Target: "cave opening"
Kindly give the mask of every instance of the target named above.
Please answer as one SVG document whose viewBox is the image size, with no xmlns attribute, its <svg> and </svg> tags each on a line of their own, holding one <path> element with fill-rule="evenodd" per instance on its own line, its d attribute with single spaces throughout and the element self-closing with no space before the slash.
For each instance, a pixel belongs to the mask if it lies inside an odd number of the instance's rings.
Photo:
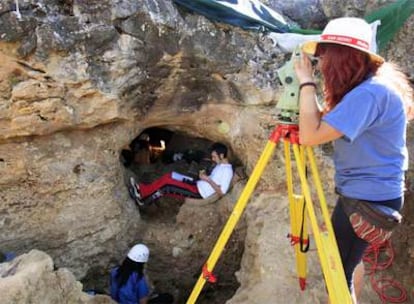
<svg viewBox="0 0 414 304">
<path fill-rule="evenodd" d="M 157 291 L 171 293 L 176 298 L 175 303 L 185 303 L 193 288 L 209 255 L 217 240 L 235 202 L 233 198 L 227 197 L 231 191 L 213 204 L 189 211 L 184 200 L 170 197 L 163 197 L 144 208 L 138 207 L 143 225 L 138 240 L 147 244 L 151 251 L 150 259 L 147 265 L 147 272 Z M 127 148 L 121 151 L 120 160 L 125 169 L 125 184 L 129 183 L 128 178 L 133 175 L 138 182 L 149 183 L 168 172 L 174 171 L 197 179 L 200 169 L 210 173 L 215 164 L 211 161 L 209 148 L 214 143 L 210 139 L 193 136 L 181 131 L 173 131 L 166 128 L 152 127 L 144 130 L 133 139 Z M 215 268 L 214 273 L 219 279 L 216 284 L 206 283 L 196 303 L 222 303 L 231 298 L 239 286 L 235 274 L 239 270 L 244 247 L 245 236 L 246 232 L 244 224 L 239 223 L 238 227 L 233 233 Z M 234 156 L 229 146 L 229 160 L 236 172 L 236 168 L 242 168 L 241 162 Z M 223 208 L 224 203 L 231 207 Z"/>
<path fill-rule="evenodd" d="M 210 156 L 208 151 L 213 142 L 208 139 L 190 136 L 183 132 L 172 131 L 164 128 L 152 127 L 144 130 L 136 137 L 132 140 L 127 149 L 122 149 L 120 160 L 125 167 L 137 174 L 148 166 L 154 171 L 159 169 L 159 167 L 166 166 L 173 164 L 177 167 L 183 164 L 182 170 L 189 170 L 188 174 L 193 175 L 196 173 L 190 170 L 195 170 L 194 166 L 202 167 L 203 166 L 208 166 Z M 188 168 L 190 166 L 194 167 Z"/>
<path fill-rule="evenodd" d="M 129 184 L 129 177 L 133 176 L 137 182 L 146 183 L 150 183 L 168 172 L 176 172 L 197 180 L 200 169 L 209 173 L 214 165 L 210 158 L 209 148 L 214 143 L 208 139 L 190 136 L 183 132 L 172 131 L 164 128 L 152 127 L 144 130 L 134 138 L 128 146 L 128 149 L 122 149 L 120 159 L 126 170 L 125 179 L 125 183 Z M 173 220 L 183 202 L 182 200 L 169 197 L 165 197 L 155 201 L 144 208 L 140 208 L 140 212 L 143 219 L 167 222 Z"/>
</svg>

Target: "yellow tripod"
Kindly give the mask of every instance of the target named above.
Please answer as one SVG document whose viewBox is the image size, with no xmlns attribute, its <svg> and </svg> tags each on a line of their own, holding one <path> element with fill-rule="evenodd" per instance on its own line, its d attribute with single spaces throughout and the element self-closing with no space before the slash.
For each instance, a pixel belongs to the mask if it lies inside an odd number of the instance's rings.
<svg viewBox="0 0 414 304">
<path fill-rule="evenodd" d="M 205 265 L 201 274 L 188 299 L 187 304 L 195 303 L 206 281 L 214 281 L 214 277 L 211 273 L 244 210 L 251 195 L 280 139 L 284 140 L 284 147 L 286 171 L 286 177 L 290 209 L 291 229 L 291 244 L 295 247 L 297 270 L 301 290 L 305 289 L 307 268 L 305 251 L 301 247 L 309 242 L 306 235 L 305 209 L 310 222 L 331 304 L 351 304 L 352 300 L 347 285 L 335 237 L 314 156 L 312 148 L 299 145 L 298 132 L 298 126 L 294 124 L 279 124 L 273 131 L 245 187 L 242 192 Z M 319 224 L 315 211 L 306 174 L 306 162 L 309 162 L 320 205 L 323 222 Z M 294 194 L 291 161 L 291 149 L 293 151 L 303 194 Z"/>
</svg>

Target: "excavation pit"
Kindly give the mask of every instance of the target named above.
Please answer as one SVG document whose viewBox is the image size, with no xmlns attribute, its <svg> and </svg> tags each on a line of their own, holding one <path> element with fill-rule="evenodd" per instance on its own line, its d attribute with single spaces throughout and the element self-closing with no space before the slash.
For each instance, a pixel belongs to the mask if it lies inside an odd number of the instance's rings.
<svg viewBox="0 0 414 304">
<path fill-rule="evenodd" d="M 161 292 L 167 292 L 173 294 L 176 299 L 176 303 L 185 303 L 202 271 L 203 266 L 208 258 L 237 199 L 236 191 L 233 186 L 229 193 L 216 201 L 206 204 L 200 199 L 200 206 L 191 205 L 185 200 L 163 197 L 154 203 L 144 208 L 140 208 L 141 220 L 141 228 L 137 237 L 140 241 L 148 245 L 151 251 L 151 256 L 147 268 L 148 274 L 156 289 Z M 198 138 L 182 133 L 160 128 L 150 128 L 143 131 L 133 140 L 129 146 L 131 154 L 128 162 L 121 154 L 121 160 L 125 167 L 126 185 L 128 177 L 133 176 L 141 182 L 150 182 L 167 172 L 174 171 L 191 176 L 197 176 L 200 169 L 204 169 L 208 172 L 214 167 L 210 159 L 209 148 L 214 141 L 203 138 Z M 216 283 L 206 283 L 196 303 L 223 303 L 233 295 L 239 286 L 235 274 L 239 269 L 244 247 L 244 242 L 246 231 L 244 221 L 241 220 L 226 246 L 213 272 L 217 279 Z M 240 163 L 230 152 L 230 160 L 237 172 L 240 172 Z M 125 151 L 121 152 L 126 155 Z"/>
</svg>

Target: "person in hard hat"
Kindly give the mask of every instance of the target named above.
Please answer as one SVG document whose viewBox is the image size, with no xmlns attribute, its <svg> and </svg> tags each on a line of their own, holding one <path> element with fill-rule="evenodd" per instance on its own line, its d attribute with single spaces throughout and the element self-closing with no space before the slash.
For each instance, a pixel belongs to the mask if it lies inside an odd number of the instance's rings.
<svg viewBox="0 0 414 304">
<path fill-rule="evenodd" d="M 137 244 L 130 249 L 127 256 L 119 267 L 114 268 L 111 272 L 110 277 L 111 297 L 119 303 L 124 304 L 134 303 L 147 304 L 150 293 L 150 289 L 147 280 L 144 275 L 144 269 L 145 265 L 148 261 L 150 252 L 147 246 L 143 244 Z"/>
<path fill-rule="evenodd" d="M 404 175 L 408 165 L 408 156 L 406 144 L 407 121 L 413 117 L 412 91 L 406 76 L 394 65 L 384 61 L 382 57 L 372 51 L 373 32 L 369 24 L 362 19 L 346 17 L 332 20 L 326 26 L 319 40 L 306 42 L 302 45 L 303 54 L 295 61 L 295 70 L 300 84 L 299 91 L 299 142 L 304 145 L 316 145 L 334 141 L 335 186 L 339 197 L 332 215 L 332 221 L 347 282 L 355 304 L 356 300 L 353 280 L 355 269 L 360 262 L 366 249 L 373 240 L 382 233 L 378 228 L 372 235 L 355 229 L 359 224 L 353 222 L 346 212 L 351 200 L 362 204 L 366 201 L 398 211 L 403 207 L 404 183 Z M 316 85 L 312 63 L 307 55 L 316 56 L 319 61 L 316 68 L 322 73 L 325 108 L 323 113 L 319 112 L 316 100 Z"/>
<path fill-rule="evenodd" d="M 135 244 L 129 251 L 121 266 L 115 267 L 110 274 L 110 288 L 111 298 L 121 304 L 172 304 L 174 301 L 174 297 L 168 293 L 157 293 L 151 290 L 149 286 L 148 280 L 144 274 L 145 265 L 148 261 L 150 252 L 147 246 L 143 244 Z"/>
<path fill-rule="evenodd" d="M 131 177 L 129 190 L 131 195 L 139 206 L 144 206 L 163 196 L 182 197 L 198 198 L 200 199 L 209 197 L 216 193 L 223 196 L 229 190 L 231 181 L 233 176 L 233 168 L 229 161 L 227 156 L 228 150 L 224 144 L 220 143 L 214 143 L 210 149 L 212 161 L 216 164 L 209 176 L 204 171 L 200 172 L 198 181 L 193 181 L 191 177 L 186 176 L 173 172 L 167 173 L 151 183 L 152 184 L 137 183 L 133 177 Z"/>
</svg>

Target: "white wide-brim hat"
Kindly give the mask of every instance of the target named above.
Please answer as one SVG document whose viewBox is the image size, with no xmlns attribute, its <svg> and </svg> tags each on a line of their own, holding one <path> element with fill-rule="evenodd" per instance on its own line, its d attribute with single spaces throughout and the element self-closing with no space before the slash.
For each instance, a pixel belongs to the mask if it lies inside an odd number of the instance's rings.
<svg viewBox="0 0 414 304">
<path fill-rule="evenodd" d="M 383 63 L 385 59 L 373 52 L 373 34 L 371 26 L 363 19 L 351 17 L 344 17 L 331 20 L 326 26 L 318 40 L 305 42 L 302 46 L 302 50 L 306 53 L 313 55 L 315 54 L 318 43 L 332 43 L 351 47 L 367 53 L 374 62 Z"/>
</svg>

